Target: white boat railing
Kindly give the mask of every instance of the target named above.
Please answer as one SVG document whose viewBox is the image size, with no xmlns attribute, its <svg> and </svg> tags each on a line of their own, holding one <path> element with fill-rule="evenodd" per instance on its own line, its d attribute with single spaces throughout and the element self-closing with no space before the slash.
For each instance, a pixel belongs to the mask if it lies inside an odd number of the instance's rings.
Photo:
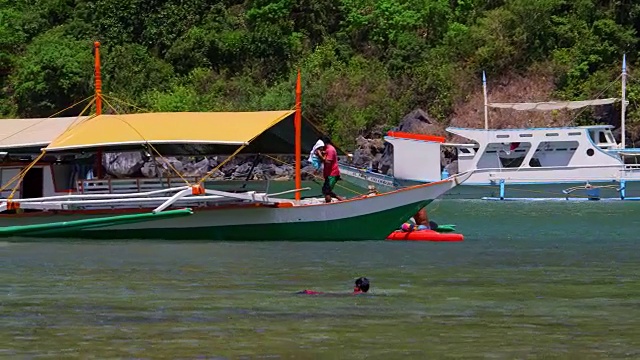
<svg viewBox="0 0 640 360">
<path fill-rule="evenodd" d="M 77 181 L 77 193 L 82 194 L 120 194 L 135 193 L 180 187 L 186 185 L 185 181 L 180 178 L 131 178 L 127 179 L 104 179 L 82 180 Z M 250 190 L 264 192 L 268 192 L 269 188 L 269 180 L 263 180 L 263 183 L 257 189 L 255 185 L 250 186 L 252 189 L 245 189 L 243 185 L 247 184 L 245 180 L 225 180 L 226 185 L 220 185 L 220 189 L 228 189 L 229 186 L 235 186 L 237 191 L 245 192 Z M 195 185 L 200 179 L 189 177 L 184 179 Z M 205 185 L 212 182 L 217 182 L 217 180 L 205 181 Z"/>
<path fill-rule="evenodd" d="M 89 194 L 71 194 L 36 198 L 20 199 L 17 202 L 22 209 L 46 210 L 55 210 L 101 208 L 143 207 L 156 206 L 154 213 L 163 211 L 171 206 L 206 206 L 216 204 L 232 202 L 243 202 L 275 204 L 280 203 L 296 203 L 292 200 L 277 198 L 273 196 L 308 190 L 311 188 L 296 189 L 270 194 L 261 192 L 249 191 L 238 193 L 206 189 L 196 186 L 183 186 L 143 192 L 112 194 L 93 193 Z M 0 212 L 7 210 L 10 201 L 6 200 L 0 204 Z"/>
<path fill-rule="evenodd" d="M 79 194 L 101 194 L 134 193 L 179 187 L 187 185 L 182 178 L 134 178 L 132 179 L 107 179 L 79 180 L 77 183 L 77 189 Z M 198 179 L 194 178 L 185 178 L 192 183 L 197 183 Z"/>
<path fill-rule="evenodd" d="M 231 193 L 207 189 L 204 189 L 204 193 L 209 196 L 199 196 L 202 197 L 207 197 L 225 199 L 232 199 L 251 202 L 254 203 L 287 203 L 294 204 L 294 200 L 274 198 L 269 196 L 274 196 L 301 191 L 309 190 L 311 188 L 304 188 L 300 189 L 295 189 L 274 194 L 258 193 L 252 191 L 244 193 Z M 191 195 L 191 189 L 185 189 L 175 194 L 171 197 L 167 199 L 159 206 L 153 210 L 153 213 L 161 212 L 171 206 L 175 203 Z"/>
<path fill-rule="evenodd" d="M 176 188 L 165 189 L 136 193 L 112 194 L 70 194 L 53 196 L 34 198 L 19 199 L 19 203 L 32 203 L 46 201 L 60 201 L 83 200 L 110 199 L 127 199 L 135 197 L 147 197 L 165 194 L 191 188 L 188 186 L 174 187 Z"/>
</svg>

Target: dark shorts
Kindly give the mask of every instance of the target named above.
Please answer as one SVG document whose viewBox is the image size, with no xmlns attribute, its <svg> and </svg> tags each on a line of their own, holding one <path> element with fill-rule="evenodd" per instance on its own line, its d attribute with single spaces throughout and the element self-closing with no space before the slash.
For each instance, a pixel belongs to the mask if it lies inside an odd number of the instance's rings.
<svg viewBox="0 0 640 360">
<path fill-rule="evenodd" d="M 323 195 L 329 195 L 333 193 L 333 189 L 335 186 L 338 180 L 340 180 L 340 176 L 330 176 L 326 177 L 323 185 L 322 190 Z"/>
</svg>

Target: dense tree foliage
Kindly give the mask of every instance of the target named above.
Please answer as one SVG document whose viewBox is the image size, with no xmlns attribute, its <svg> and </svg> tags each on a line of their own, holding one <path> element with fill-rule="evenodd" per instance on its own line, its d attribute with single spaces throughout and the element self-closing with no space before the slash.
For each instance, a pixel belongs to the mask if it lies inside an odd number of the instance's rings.
<svg viewBox="0 0 640 360">
<path fill-rule="evenodd" d="M 615 97 L 618 87 L 601 87 L 617 77 L 623 52 L 633 67 L 639 50 L 640 4 L 627 0 L 212 0 L 0 0 L 0 114 L 6 116 L 46 116 L 92 94 L 92 42 L 98 40 L 102 42 L 104 91 L 147 110 L 242 110 L 291 108 L 293 103 L 293 84 L 298 67 L 304 74 L 304 113 L 343 142 L 353 141 L 353 135 L 379 126 L 394 125 L 402 115 L 418 105 L 443 122 L 451 116 L 456 103 L 474 89 L 468 84 L 479 84 L 482 69 L 495 76 L 512 72 L 525 73 L 536 63 L 549 67 L 556 77 L 556 97 L 571 99 L 588 98 L 604 91 Z M 629 94 L 633 105 L 640 93 L 632 83 Z M 631 118 L 637 110 L 632 106 Z"/>
</svg>

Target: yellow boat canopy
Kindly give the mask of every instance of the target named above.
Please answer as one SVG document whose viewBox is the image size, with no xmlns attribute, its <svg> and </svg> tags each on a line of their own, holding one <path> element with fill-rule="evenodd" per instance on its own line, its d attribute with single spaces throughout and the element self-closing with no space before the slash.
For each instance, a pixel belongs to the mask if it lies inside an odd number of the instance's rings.
<svg viewBox="0 0 640 360">
<path fill-rule="evenodd" d="M 44 149 L 48 152 L 65 152 L 72 153 L 96 151 L 100 149 L 111 152 L 140 150 L 145 144 L 152 144 L 162 155 L 187 155 L 228 154 L 234 152 L 239 146 L 249 144 L 243 152 L 279 154 L 292 154 L 294 147 L 294 110 L 283 111 L 237 112 L 194 112 L 148 113 L 117 115 L 99 115 L 79 123 L 56 138 Z M 302 132 L 302 151 L 310 151 L 321 133 L 312 125 L 303 121 Z"/>
</svg>

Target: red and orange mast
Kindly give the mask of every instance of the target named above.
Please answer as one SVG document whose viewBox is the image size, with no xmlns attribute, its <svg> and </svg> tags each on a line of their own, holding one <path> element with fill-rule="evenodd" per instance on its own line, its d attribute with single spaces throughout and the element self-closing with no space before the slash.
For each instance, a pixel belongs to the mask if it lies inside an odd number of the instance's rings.
<svg viewBox="0 0 640 360">
<path fill-rule="evenodd" d="M 298 201 L 301 199 L 300 188 L 301 190 L 301 74 L 299 69 L 298 71 L 297 77 L 296 92 L 296 101 L 294 125 L 295 131 L 295 187 L 297 191 L 295 193 L 295 200 Z"/>
<path fill-rule="evenodd" d="M 100 42 L 96 41 L 94 44 L 94 54 L 95 62 L 94 66 L 95 78 L 95 90 L 96 112 L 96 116 L 102 115 L 102 89 L 100 56 Z M 102 172 L 102 162 L 103 154 L 101 149 L 99 149 L 96 156 L 97 178 L 101 179 L 103 175 Z"/>
<path fill-rule="evenodd" d="M 102 98 L 101 100 L 102 87 L 100 67 L 101 67 L 100 60 L 100 42 L 94 42 L 95 72 L 95 86 L 96 108 L 96 115 L 102 115 Z"/>
</svg>

